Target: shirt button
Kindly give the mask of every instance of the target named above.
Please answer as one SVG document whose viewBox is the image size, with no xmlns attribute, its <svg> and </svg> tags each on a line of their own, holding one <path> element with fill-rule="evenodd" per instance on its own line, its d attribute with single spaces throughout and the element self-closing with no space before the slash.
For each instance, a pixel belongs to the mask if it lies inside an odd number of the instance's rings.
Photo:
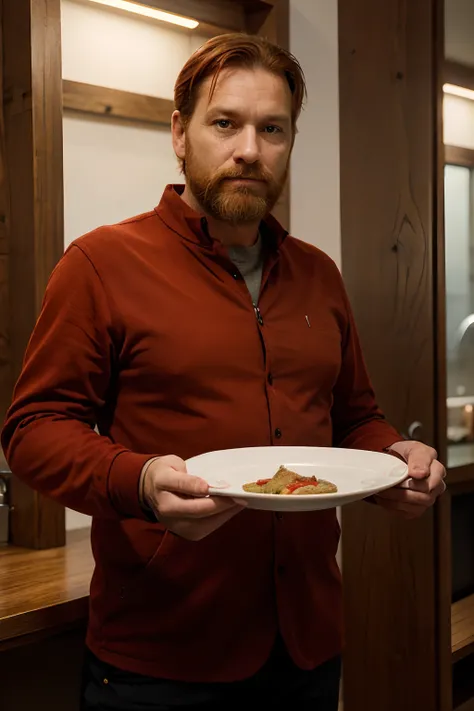
<svg viewBox="0 0 474 711">
<path fill-rule="evenodd" d="M 276 438 L 279 439 L 282 437 L 282 430 L 281 432 L 280 428 L 276 428 L 274 433 Z"/>
<path fill-rule="evenodd" d="M 238 273 L 234 273 L 232 274 L 233 278 L 237 280 L 239 276 Z"/>
<path fill-rule="evenodd" d="M 281 512 L 276 512 L 276 519 L 278 520 L 282 520 L 283 518 L 283 513 Z"/>
<path fill-rule="evenodd" d="M 269 385 L 272 385 L 273 383 L 273 376 L 270 372 L 267 377 Z"/>
</svg>

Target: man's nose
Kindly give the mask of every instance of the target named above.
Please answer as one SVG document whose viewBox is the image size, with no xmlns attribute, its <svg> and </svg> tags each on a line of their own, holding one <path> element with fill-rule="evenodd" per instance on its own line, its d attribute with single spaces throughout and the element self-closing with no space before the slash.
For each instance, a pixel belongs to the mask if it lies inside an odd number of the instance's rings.
<svg viewBox="0 0 474 711">
<path fill-rule="evenodd" d="M 257 130 L 251 126 L 246 126 L 239 134 L 234 152 L 234 160 L 237 162 L 244 162 L 250 164 L 257 162 L 259 158 L 259 147 Z"/>
</svg>

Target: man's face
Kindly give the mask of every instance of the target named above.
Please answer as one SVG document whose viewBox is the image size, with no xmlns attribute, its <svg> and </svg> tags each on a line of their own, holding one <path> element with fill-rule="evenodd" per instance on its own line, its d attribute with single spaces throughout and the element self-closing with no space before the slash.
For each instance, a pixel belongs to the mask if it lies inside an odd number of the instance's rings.
<svg viewBox="0 0 474 711">
<path fill-rule="evenodd" d="M 260 68 L 252 69 L 228 68 L 221 73 L 211 101 L 209 101 L 210 78 L 201 86 L 194 113 L 178 140 L 174 130 L 174 145 L 177 155 L 185 160 L 187 185 L 204 212 L 218 220 L 239 224 L 259 221 L 272 210 L 282 191 L 286 180 L 293 141 L 292 112 L 292 98 L 288 84 L 284 79 Z"/>
</svg>

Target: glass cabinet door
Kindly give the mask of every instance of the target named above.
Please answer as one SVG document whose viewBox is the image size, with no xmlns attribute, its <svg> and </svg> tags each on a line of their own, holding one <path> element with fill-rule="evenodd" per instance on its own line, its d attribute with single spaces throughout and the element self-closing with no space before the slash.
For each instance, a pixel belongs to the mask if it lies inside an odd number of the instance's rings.
<svg viewBox="0 0 474 711">
<path fill-rule="evenodd" d="M 447 377 L 447 420 L 448 468 L 474 464 L 474 91 L 447 83 L 444 87 L 444 127 L 445 161 L 444 178 L 446 297 Z"/>
</svg>

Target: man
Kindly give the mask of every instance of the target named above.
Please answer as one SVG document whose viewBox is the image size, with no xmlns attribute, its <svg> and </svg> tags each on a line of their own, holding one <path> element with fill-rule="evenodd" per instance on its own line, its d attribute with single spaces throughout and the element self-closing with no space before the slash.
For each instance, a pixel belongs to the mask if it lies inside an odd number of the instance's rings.
<svg viewBox="0 0 474 711">
<path fill-rule="evenodd" d="M 270 214 L 284 186 L 305 89 L 302 71 L 292 55 L 256 37 L 226 35 L 210 40 L 192 56 L 178 77 L 172 123 L 173 147 L 185 173 L 185 186 L 168 186 L 156 210 L 118 225 L 100 228 L 71 245 L 52 275 L 3 432 L 3 444 L 12 470 L 29 484 L 67 506 L 93 516 L 92 542 L 96 563 L 92 584 L 83 695 L 83 709 L 236 709 L 255 701 L 262 708 L 337 710 L 341 645 L 341 581 L 335 558 L 340 534 L 335 510 L 280 515 L 248 510 L 228 499 L 207 497 L 208 484 L 187 474 L 184 459 L 209 450 L 262 445 L 336 446 L 389 451 L 408 460 L 411 484 L 383 493 L 375 502 L 410 516 L 420 515 L 444 489 L 444 470 L 434 451 L 420 443 L 404 442 L 379 411 L 365 370 L 352 315 L 337 268 L 324 253 L 288 235 Z"/>
</svg>

